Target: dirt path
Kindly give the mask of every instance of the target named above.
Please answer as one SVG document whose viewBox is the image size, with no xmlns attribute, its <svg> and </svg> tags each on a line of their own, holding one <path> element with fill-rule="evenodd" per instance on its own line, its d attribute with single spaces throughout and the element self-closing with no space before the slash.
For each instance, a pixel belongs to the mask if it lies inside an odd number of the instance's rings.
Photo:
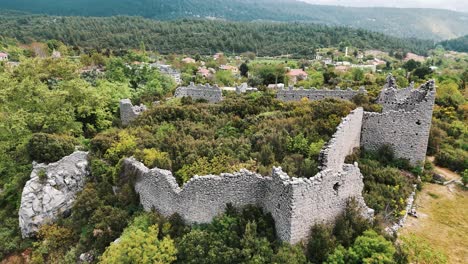
<svg viewBox="0 0 468 264">
<path fill-rule="evenodd" d="M 458 180 L 462 177 L 456 173 L 446 168 L 436 166 L 435 164 L 434 167 L 434 171 L 439 174 L 443 176 L 448 180 Z M 428 160 L 434 163 L 434 157 L 428 157 Z"/>
<path fill-rule="evenodd" d="M 446 186 L 434 184 L 425 184 L 422 191 L 417 194 L 415 205 L 417 209 L 418 218 L 408 217 L 405 227 L 400 230 L 399 235 L 413 234 L 423 239 L 433 247 L 445 253 L 448 258 L 448 263 L 468 263 L 468 191 L 464 190 L 457 184 L 451 184 Z M 455 173 L 444 168 L 436 167 L 435 171 L 448 179 L 460 179 L 460 176 Z"/>
</svg>

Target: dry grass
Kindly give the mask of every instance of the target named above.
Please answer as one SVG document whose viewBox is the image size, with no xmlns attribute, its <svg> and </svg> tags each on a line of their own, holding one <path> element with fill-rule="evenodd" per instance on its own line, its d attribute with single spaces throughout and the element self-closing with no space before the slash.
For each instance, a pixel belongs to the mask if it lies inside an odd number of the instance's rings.
<svg viewBox="0 0 468 264">
<path fill-rule="evenodd" d="M 399 233 L 403 235 L 411 233 L 427 241 L 433 248 L 437 249 L 446 254 L 448 258 L 448 263 L 468 263 L 468 191 L 464 190 L 459 186 L 452 185 L 448 186 L 444 186 L 432 184 L 426 184 L 423 189 L 418 195 L 416 202 L 419 218 L 409 218 L 405 226 Z"/>
</svg>

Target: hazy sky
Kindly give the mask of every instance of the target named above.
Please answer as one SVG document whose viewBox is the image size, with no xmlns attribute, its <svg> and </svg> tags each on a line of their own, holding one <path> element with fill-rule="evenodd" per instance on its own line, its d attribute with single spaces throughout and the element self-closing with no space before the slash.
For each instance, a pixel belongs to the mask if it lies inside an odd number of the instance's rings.
<svg viewBox="0 0 468 264">
<path fill-rule="evenodd" d="M 333 5 L 352 6 L 363 7 L 374 6 L 397 7 L 408 8 L 406 7 L 432 8 L 447 9 L 459 11 L 468 12 L 468 0 L 301 0 L 312 4 Z"/>
</svg>

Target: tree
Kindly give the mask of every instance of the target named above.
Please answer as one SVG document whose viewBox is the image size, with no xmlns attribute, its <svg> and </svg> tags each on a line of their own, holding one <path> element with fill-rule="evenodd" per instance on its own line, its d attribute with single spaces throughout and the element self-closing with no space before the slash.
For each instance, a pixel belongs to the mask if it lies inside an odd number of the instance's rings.
<svg viewBox="0 0 468 264">
<path fill-rule="evenodd" d="M 429 67 L 425 66 L 421 66 L 423 67 L 419 67 L 414 70 L 413 75 L 419 78 L 420 79 L 425 79 L 427 75 L 428 75 L 432 73 L 432 71 Z"/>
<path fill-rule="evenodd" d="M 365 263 L 386 264 L 395 263 L 393 257 L 396 251 L 396 250 L 392 243 L 372 230 L 368 230 L 363 233 L 363 235 L 358 237 L 350 249 L 346 249 L 342 246 L 339 246 L 328 258 L 325 263 L 336 264 L 356 264 Z"/>
<path fill-rule="evenodd" d="M 347 247 L 351 246 L 353 242 L 358 236 L 362 235 L 364 231 L 370 228 L 370 222 L 362 216 L 361 210 L 356 200 L 352 199 L 347 202 L 346 208 L 342 214 L 338 216 L 335 222 L 335 225 L 333 229 L 333 233 L 339 243 L 344 246 Z"/>
<path fill-rule="evenodd" d="M 408 71 L 406 72 L 411 72 L 420 66 L 421 66 L 421 63 L 414 60 L 415 59 L 412 59 L 408 60 L 405 64 L 404 63 L 402 67 Z"/>
<path fill-rule="evenodd" d="M 245 62 L 241 64 L 239 68 L 241 76 L 246 77 L 248 77 L 248 73 L 249 69 L 248 65 Z"/>
<path fill-rule="evenodd" d="M 242 247 L 241 254 L 244 260 L 243 263 L 270 263 L 273 255 L 273 251 L 270 246 L 270 244 L 266 238 L 257 236 L 257 224 L 254 222 L 249 222 L 246 226 L 244 236 L 240 242 Z"/>
<path fill-rule="evenodd" d="M 157 239 L 161 228 L 157 225 L 153 225 L 148 228 L 148 230 L 143 230 L 138 228 L 132 227 L 127 228 L 119 240 L 110 244 L 100 259 L 102 264 L 111 263 L 171 263 L 175 261 L 177 252 L 174 242 L 171 238 L 167 236 L 162 239 Z"/>
<path fill-rule="evenodd" d="M 328 257 L 332 253 L 336 246 L 336 240 L 332 233 L 332 228 L 323 224 L 316 224 L 311 228 L 310 237 L 307 244 L 307 259 L 313 263 L 323 263 Z"/>
<path fill-rule="evenodd" d="M 308 264 L 307 259 L 300 245 L 297 245 L 293 246 L 289 244 L 285 243 L 280 246 L 280 247 L 277 253 L 273 256 L 272 261 L 273 264 L 282 264 L 286 263 L 297 264 Z"/>
</svg>

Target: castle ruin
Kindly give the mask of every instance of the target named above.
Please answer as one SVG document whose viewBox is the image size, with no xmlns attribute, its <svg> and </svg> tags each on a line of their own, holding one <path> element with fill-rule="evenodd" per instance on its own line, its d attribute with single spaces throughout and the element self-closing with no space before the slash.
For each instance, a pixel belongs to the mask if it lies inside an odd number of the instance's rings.
<svg viewBox="0 0 468 264">
<path fill-rule="evenodd" d="M 126 126 L 128 125 L 134 120 L 143 112 L 147 110 L 146 106 L 142 104 L 139 106 L 135 106 L 131 103 L 130 99 L 122 99 L 120 102 L 120 116 L 122 124 L 122 125 Z"/>
<path fill-rule="evenodd" d="M 425 159 L 431 125 L 433 109 L 436 93 L 434 81 L 430 81 L 415 90 L 412 83 L 408 88 L 398 89 L 396 82 L 393 76 L 389 75 L 386 83 L 376 102 L 383 106 L 382 113 L 368 112 L 364 112 L 363 119 L 361 141 L 360 146 L 367 150 L 375 151 L 384 145 L 388 145 L 392 147 L 396 157 L 410 160 L 411 165 L 420 165 Z M 284 101 L 299 101 L 304 98 L 311 100 L 320 100 L 328 98 L 351 100 L 358 94 L 365 94 L 368 92 L 362 87 L 357 91 L 349 89 L 323 90 L 312 89 L 306 90 L 302 88 L 294 90 L 291 86 L 288 90 L 282 89 L 278 91 L 277 99 Z"/>
<path fill-rule="evenodd" d="M 196 85 L 192 82 L 189 86 L 185 87 L 181 87 L 177 88 L 175 92 L 174 97 L 178 98 L 185 97 L 190 97 L 195 100 L 202 99 L 207 101 L 213 103 L 219 102 L 223 100 L 222 91 L 218 86 L 210 86 L 209 84 L 203 85 Z"/>
<path fill-rule="evenodd" d="M 228 202 L 238 207 L 250 204 L 260 206 L 274 218 L 278 237 L 282 240 L 295 244 L 308 237 L 310 229 L 316 223 L 333 221 L 344 209 L 348 200 L 353 197 L 363 209 L 367 217 L 372 217 L 374 211 L 367 207 L 362 196 L 364 186 L 363 177 L 357 163 L 345 165 L 345 158 L 356 148 L 362 147 L 366 149 L 374 150 L 388 143 L 393 149 L 397 157 L 409 159 L 413 165 L 423 162 L 425 157 L 435 96 L 435 84 L 431 80 L 416 90 L 411 87 L 401 90 L 397 89 L 394 78 L 390 76 L 378 100 L 383 106 L 382 113 L 364 112 L 362 108 L 357 108 L 342 120 L 331 140 L 322 148 L 319 158 L 321 172 L 310 178 L 300 178 L 290 177 L 279 168 L 273 168 L 272 177 L 267 177 L 245 170 L 232 174 L 226 173 L 219 175 L 195 176 L 179 188 L 175 178 L 170 171 L 155 168 L 149 169 L 133 158 L 125 159 L 122 164 L 121 177 L 132 177 L 135 181 L 135 189 L 145 210 L 155 209 L 166 216 L 177 213 L 189 223 L 207 223 L 224 211 Z M 362 91 L 298 90 L 280 91 L 278 99 L 287 101 L 300 100 L 305 97 L 311 100 L 323 99 L 328 97 L 350 99 Z"/>
<path fill-rule="evenodd" d="M 364 112 L 361 142 L 361 146 L 365 149 L 374 151 L 384 145 L 391 146 L 396 157 L 401 158 L 408 159 L 412 165 L 420 165 L 424 162 L 428 145 L 429 134 L 431 126 L 433 109 L 436 93 L 434 81 L 429 81 L 417 89 L 413 89 L 413 86 L 403 89 L 398 89 L 395 81 L 392 76 L 388 76 L 386 85 L 380 94 L 377 102 L 383 106 L 382 113 Z"/>
<path fill-rule="evenodd" d="M 170 171 L 155 168 L 149 169 L 133 158 L 125 159 L 122 165 L 121 177 L 132 177 L 135 181 L 135 190 L 140 196 L 140 201 L 146 211 L 154 209 L 165 215 L 171 215 L 177 212 L 187 223 L 208 223 L 216 216 L 224 212 L 227 202 L 237 207 L 252 204 L 262 207 L 265 211 L 271 213 L 274 218 L 278 237 L 282 240 L 292 243 L 296 243 L 307 237 L 310 229 L 315 223 L 332 221 L 342 212 L 350 198 L 355 198 L 368 217 L 373 216 L 373 210 L 367 207 L 361 194 L 364 187 L 363 178 L 357 164 L 344 164 L 345 157 L 352 153 L 353 149 L 359 146 L 360 130 L 363 113 L 362 108 L 358 108 L 343 120 L 333 138 L 324 150 L 322 171 L 310 179 L 290 177 L 279 168 L 273 168 L 272 177 L 264 177 L 258 174 L 245 170 L 232 174 L 227 173 L 219 175 L 195 176 L 186 183 L 182 188 L 178 186 L 175 178 Z"/>
<path fill-rule="evenodd" d="M 279 89 L 277 93 L 277 99 L 284 101 L 299 101 L 303 98 L 307 98 L 307 99 L 312 101 L 321 100 L 328 98 L 333 98 L 345 100 L 352 100 L 356 95 L 361 94 L 367 94 L 367 92 L 363 86 L 357 91 L 353 90 L 349 88 L 345 90 L 343 90 L 338 87 L 335 90 L 323 89 L 318 90 L 317 88 L 305 89 L 302 87 L 298 89 L 294 89 L 291 85 L 288 89 Z"/>
</svg>

